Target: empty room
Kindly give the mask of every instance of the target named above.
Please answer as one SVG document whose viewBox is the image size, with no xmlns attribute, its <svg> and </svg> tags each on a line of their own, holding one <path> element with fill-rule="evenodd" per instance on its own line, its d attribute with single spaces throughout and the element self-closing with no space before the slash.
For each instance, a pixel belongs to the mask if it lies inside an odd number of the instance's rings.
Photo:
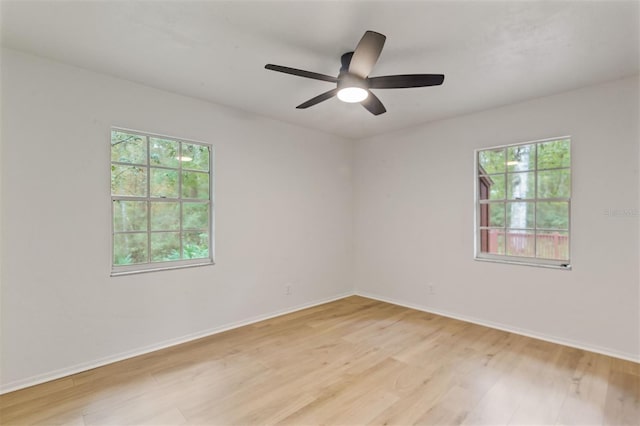
<svg viewBox="0 0 640 426">
<path fill-rule="evenodd" d="M 640 425 L 640 1 L 444 1 L 34 1 L 0 0 L 0 425 Z"/>
</svg>

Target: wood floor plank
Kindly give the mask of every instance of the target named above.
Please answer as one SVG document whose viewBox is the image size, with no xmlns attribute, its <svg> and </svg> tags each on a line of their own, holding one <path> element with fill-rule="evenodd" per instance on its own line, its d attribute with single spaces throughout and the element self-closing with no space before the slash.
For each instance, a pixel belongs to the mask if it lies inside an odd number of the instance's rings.
<svg viewBox="0 0 640 426">
<path fill-rule="evenodd" d="M 405 387 L 400 399 L 382 412 L 368 424 L 400 425 L 415 424 L 435 405 L 439 402 L 442 397 L 455 385 L 456 381 L 454 372 L 446 368 L 438 368 L 433 371 L 419 368 L 414 366 L 410 366 L 417 380 L 413 384 L 411 388 L 411 392 Z"/>
<path fill-rule="evenodd" d="M 323 389 L 317 389 L 319 395 L 314 402 L 284 419 L 281 423 L 294 425 L 307 424 L 336 424 L 327 422 L 333 417 L 336 422 L 336 416 L 344 415 L 345 410 L 355 407 L 361 399 L 366 399 L 374 388 L 371 384 L 393 377 L 404 368 L 404 364 L 391 359 L 387 359 L 361 373 L 342 375 L 342 379 Z M 393 402 L 393 396 L 385 395 L 386 402 Z M 378 397 L 384 396 L 378 393 Z M 370 405 L 369 410 L 374 409 Z"/>
<path fill-rule="evenodd" d="M 459 425 L 465 420 L 469 413 L 470 407 L 474 407 L 477 397 L 468 389 L 454 385 L 431 407 L 416 421 L 416 424 L 425 425 Z"/>
<path fill-rule="evenodd" d="M 573 373 L 567 396 L 560 411 L 557 421 L 558 425 L 602 425 L 604 416 L 604 404 L 606 400 L 611 362 L 611 358 L 596 354 L 585 352 Z"/>
<path fill-rule="evenodd" d="M 636 363 L 629 361 L 615 358 L 611 358 L 611 370 L 614 371 L 621 372 L 638 376 L 640 376 L 640 363 Z"/>
<path fill-rule="evenodd" d="M 550 356 L 541 358 L 542 361 L 538 367 L 526 373 L 526 377 L 530 377 L 524 396 L 509 421 L 509 425 L 546 425 L 555 424 L 558 418 L 560 410 L 567 396 L 574 368 L 568 369 L 564 367 L 566 349 L 550 343 L 545 350 Z M 571 350 L 572 359 L 576 366 L 582 351 Z"/>
<path fill-rule="evenodd" d="M 69 389 L 73 387 L 74 383 L 73 379 L 70 377 L 65 377 L 63 378 L 44 383 L 40 385 L 30 387 L 6 394 L 0 396 L 4 408 L 5 407 L 9 407 L 16 404 L 30 401 L 40 397 L 45 397 L 51 394 L 65 389 Z"/>
<path fill-rule="evenodd" d="M 637 426 L 640 422 L 640 383 L 638 376 L 629 373 L 612 370 L 609 379 L 609 383 L 604 410 L 604 425 L 620 425 Z"/>
<path fill-rule="evenodd" d="M 278 317 L 0 396 L 0 424 L 5 425 L 200 425 L 284 425 L 321 424 L 332 425 L 485 424 L 638 425 L 640 417 L 640 368 L 639 364 L 579 350 L 381 302 L 355 296 Z"/>
</svg>

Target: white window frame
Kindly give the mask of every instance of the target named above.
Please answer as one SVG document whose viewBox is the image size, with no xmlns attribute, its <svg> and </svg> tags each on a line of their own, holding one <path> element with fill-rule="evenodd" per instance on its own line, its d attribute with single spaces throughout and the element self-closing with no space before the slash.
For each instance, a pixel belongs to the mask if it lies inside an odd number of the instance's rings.
<svg viewBox="0 0 640 426">
<path fill-rule="evenodd" d="M 536 140 L 475 149 L 474 154 L 474 260 L 503 263 L 571 270 L 571 247 L 572 243 L 571 218 L 572 214 L 571 201 L 573 193 L 573 150 L 572 137 L 569 135 Z M 570 193 L 568 198 L 548 198 L 538 199 L 538 192 L 537 177 L 539 171 L 567 169 L 566 168 L 542 169 L 537 169 L 537 147 L 536 151 L 536 166 L 534 170 L 536 178 L 534 193 L 534 198 L 522 201 L 535 202 L 537 206 L 538 201 L 560 201 L 568 203 L 568 224 L 567 228 L 568 240 L 568 260 L 557 260 L 532 257 L 503 255 L 481 252 L 481 217 L 480 210 L 481 206 L 479 184 L 479 152 L 503 149 L 518 146 L 536 144 L 536 148 L 539 143 L 568 139 L 570 147 L 570 163 L 568 168 L 570 175 Z M 507 178 L 508 168 L 505 166 L 505 196 L 504 203 L 508 202 L 507 193 Z M 536 231 L 545 229 L 537 227 L 537 222 L 534 216 L 534 228 L 528 229 Z M 533 237 L 535 245 L 537 239 Z M 534 245 L 534 254 L 537 250 Z M 537 207 L 535 213 L 537 218 Z"/>
<path fill-rule="evenodd" d="M 109 130 L 109 153 L 110 165 L 133 165 L 146 168 L 147 178 L 147 197 L 131 196 L 117 196 L 111 194 L 111 167 L 109 167 L 109 181 L 111 234 L 110 245 L 111 277 L 157 271 L 178 269 L 202 266 L 214 265 L 215 242 L 214 237 L 215 219 L 214 197 L 215 191 L 214 186 L 215 156 L 214 146 L 209 143 L 142 131 L 113 126 Z M 179 183 L 178 199 L 167 199 L 167 202 L 179 202 L 182 210 L 182 203 L 194 200 L 182 199 L 181 187 L 183 164 L 181 160 L 177 168 L 158 166 L 152 166 L 150 161 L 149 138 L 158 138 L 171 140 L 181 143 L 204 146 L 209 149 L 209 219 L 208 230 L 209 254 L 207 258 L 173 260 L 160 262 L 154 262 L 150 259 L 145 263 L 126 265 L 114 265 L 114 237 L 116 233 L 114 226 L 114 217 L 113 204 L 115 200 L 158 202 L 164 201 L 151 196 L 149 188 L 150 180 L 150 168 L 163 168 L 178 171 Z M 147 164 L 122 163 L 111 161 L 111 136 L 113 131 L 117 131 L 141 136 L 147 140 Z M 148 240 L 147 245 L 148 253 L 150 257 L 150 208 L 147 207 L 147 228 L 146 232 Z M 183 231 L 181 220 L 179 231 L 181 235 Z"/>
</svg>

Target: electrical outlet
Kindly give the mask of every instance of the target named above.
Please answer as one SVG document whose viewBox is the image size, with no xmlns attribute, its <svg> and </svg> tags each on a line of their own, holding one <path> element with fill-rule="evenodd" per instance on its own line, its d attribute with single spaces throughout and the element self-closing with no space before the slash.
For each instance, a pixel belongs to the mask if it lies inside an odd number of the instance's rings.
<svg viewBox="0 0 640 426">
<path fill-rule="evenodd" d="M 435 285 L 433 284 L 428 284 L 427 286 L 428 294 L 430 295 L 434 295 L 436 294 L 435 289 Z"/>
<path fill-rule="evenodd" d="M 291 295 L 292 293 L 292 286 L 291 284 L 287 284 L 286 286 L 285 284 L 285 295 Z"/>
</svg>

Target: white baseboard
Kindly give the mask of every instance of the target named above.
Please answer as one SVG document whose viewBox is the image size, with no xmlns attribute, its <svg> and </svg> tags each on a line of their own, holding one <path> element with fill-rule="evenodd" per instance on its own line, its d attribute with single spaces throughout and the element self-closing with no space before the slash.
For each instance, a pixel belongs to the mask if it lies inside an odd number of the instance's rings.
<svg viewBox="0 0 640 426">
<path fill-rule="evenodd" d="M 309 302 L 292 307 L 249 318 L 244 320 L 231 323 L 172 339 L 170 339 L 154 344 L 145 346 L 128 351 L 67 367 L 53 371 L 0 385 L 0 395 L 35 385 L 54 380 L 99 367 L 184 343 L 230 330 L 301 310 L 320 305 L 354 295 L 354 292 L 350 291 L 332 297 Z"/>
<path fill-rule="evenodd" d="M 401 306 L 438 315 L 475 324 L 516 334 L 541 340 L 570 347 L 630 361 L 640 363 L 640 355 L 622 352 L 566 339 L 512 326 L 449 312 L 390 298 L 367 292 L 356 290 L 356 295 L 376 300 Z"/>
</svg>

